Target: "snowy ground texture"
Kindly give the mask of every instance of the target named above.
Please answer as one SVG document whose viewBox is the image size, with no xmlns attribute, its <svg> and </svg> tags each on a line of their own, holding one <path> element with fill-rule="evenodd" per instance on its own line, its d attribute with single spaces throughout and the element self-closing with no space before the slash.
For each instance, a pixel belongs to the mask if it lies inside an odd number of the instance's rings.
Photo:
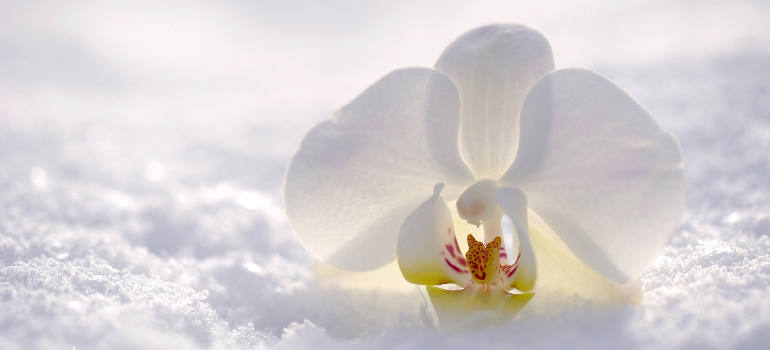
<svg viewBox="0 0 770 350">
<path fill-rule="evenodd" d="M 0 1 L 0 349 L 305 348 L 469 348 L 478 346 L 556 348 L 767 348 L 770 343 L 770 39 L 765 31 L 770 14 L 766 2 L 644 1 L 613 9 L 611 1 L 592 1 L 581 5 L 488 3 L 471 8 L 464 2 L 442 2 L 419 5 L 350 2 L 220 3 L 36 3 Z M 628 90 L 664 126 L 680 138 L 687 167 L 688 206 L 681 229 L 643 277 L 644 305 L 599 312 L 588 311 L 531 323 L 514 322 L 490 329 L 446 337 L 435 330 L 422 311 L 386 292 L 348 290 L 320 285 L 312 272 L 313 261 L 294 238 L 284 218 L 280 193 L 285 166 L 305 132 L 389 70 L 405 66 L 430 66 L 446 44 L 462 32 L 488 22 L 521 22 L 539 29 L 552 41 L 558 67 L 579 66 L 595 69 Z"/>
</svg>

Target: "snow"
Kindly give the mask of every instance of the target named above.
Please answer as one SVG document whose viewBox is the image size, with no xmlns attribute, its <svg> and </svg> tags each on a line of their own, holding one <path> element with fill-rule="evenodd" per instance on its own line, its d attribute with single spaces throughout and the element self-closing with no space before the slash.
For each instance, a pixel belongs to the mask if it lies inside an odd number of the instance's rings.
<svg viewBox="0 0 770 350">
<path fill-rule="evenodd" d="M 253 4 L 244 2 L 183 4 L 67 3 L 2 2 L 0 12 L 0 349 L 267 348 L 400 348 L 502 346 L 534 346 L 540 348 L 763 348 L 770 342 L 770 119 L 770 47 L 765 26 L 770 10 L 765 2 L 635 2 L 618 9 L 608 0 L 576 5 L 430 3 L 422 5 L 344 2 Z M 517 21 L 539 28 L 552 42 L 558 67 L 581 66 L 596 70 L 627 90 L 681 141 L 687 169 L 688 207 L 680 230 L 643 276 L 644 304 L 608 310 L 581 310 L 558 316 L 451 335 L 439 333 L 420 298 L 387 291 L 352 289 L 320 283 L 313 271 L 313 261 L 294 237 L 283 215 L 281 188 L 286 164 L 305 132 L 386 72 L 404 66 L 429 66 L 455 36 L 475 26 L 496 21 Z"/>
</svg>

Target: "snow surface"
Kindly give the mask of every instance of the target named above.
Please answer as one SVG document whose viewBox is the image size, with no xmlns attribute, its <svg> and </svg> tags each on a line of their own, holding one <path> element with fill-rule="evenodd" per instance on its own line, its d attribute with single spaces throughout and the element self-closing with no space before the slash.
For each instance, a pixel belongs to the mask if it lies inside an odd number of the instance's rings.
<svg viewBox="0 0 770 350">
<path fill-rule="evenodd" d="M 770 77 L 770 36 L 765 29 L 770 13 L 767 2 L 680 1 L 639 1 L 615 8 L 613 1 L 595 1 L 576 4 L 534 4 L 438 2 L 410 5 L 390 2 L 172 3 L 67 3 L 0 2 L 0 349 L 265 348 L 418 348 L 487 346 L 557 348 L 766 348 L 770 342 Z M 681 229 L 643 277 L 644 304 L 600 311 L 585 310 L 529 323 L 513 322 L 494 328 L 445 336 L 435 330 L 425 310 L 403 297 L 384 291 L 354 290 L 320 284 L 312 272 L 313 261 L 294 238 L 283 215 L 281 189 L 286 164 L 305 132 L 386 72 L 404 66 L 429 66 L 456 35 L 488 22 L 521 22 L 539 29 L 552 41 L 558 67 L 577 66 L 592 68 L 624 87 L 681 141 L 687 168 L 688 206 Z"/>
</svg>

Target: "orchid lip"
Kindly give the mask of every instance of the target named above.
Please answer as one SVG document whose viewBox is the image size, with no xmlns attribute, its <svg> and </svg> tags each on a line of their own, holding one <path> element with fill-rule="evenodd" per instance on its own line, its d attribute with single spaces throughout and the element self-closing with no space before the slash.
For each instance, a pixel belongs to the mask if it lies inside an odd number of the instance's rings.
<svg viewBox="0 0 770 350">
<path fill-rule="evenodd" d="M 469 186 L 457 200 L 461 218 L 468 220 L 477 219 L 484 228 L 484 239 L 478 242 L 472 234 L 467 234 L 468 250 L 463 253 L 459 245 L 452 215 L 441 193 L 444 187 L 443 183 L 434 184 L 432 195 L 421 205 L 410 214 L 400 228 L 397 253 L 399 266 L 405 279 L 413 284 L 436 285 L 451 283 L 464 288 L 468 287 L 506 291 L 517 289 L 524 291 L 531 290 L 534 285 L 535 271 L 521 271 L 535 269 L 534 256 L 528 243 L 526 218 L 521 218 L 521 213 L 526 213 L 526 201 L 521 191 L 514 189 L 503 192 L 514 197 L 513 204 L 506 202 L 506 211 L 513 207 L 516 213 L 509 213 L 517 224 L 515 234 L 519 235 L 519 246 L 513 248 L 516 253 L 512 262 L 504 244 L 501 223 L 504 211 L 499 198 L 498 182 L 486 179 Z M 475 212 L 463 211 L 469 203 L 485 210 Z M 522 257 L 525 264 L 521 266 Z"/>
</svg>

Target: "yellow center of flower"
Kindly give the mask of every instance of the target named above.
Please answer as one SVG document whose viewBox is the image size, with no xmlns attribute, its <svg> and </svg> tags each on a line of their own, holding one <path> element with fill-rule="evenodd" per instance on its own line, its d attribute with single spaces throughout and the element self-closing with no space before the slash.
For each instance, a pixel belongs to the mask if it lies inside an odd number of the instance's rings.
<svg viewBox="0 0 770 350">
<path fill-rule="evenodd" d="M 498 283 L 500 266 L 499 259 L 500 249 L 502 241 L 499 236 L 495 238 L 485 246 L 482 242 L 476 240 L 473 235 L 469 234 L 467 238 L 468 240 L 468 250 L 465 255 L 470 272 L 475 281 L 488 285 Z"/>
</svg>

